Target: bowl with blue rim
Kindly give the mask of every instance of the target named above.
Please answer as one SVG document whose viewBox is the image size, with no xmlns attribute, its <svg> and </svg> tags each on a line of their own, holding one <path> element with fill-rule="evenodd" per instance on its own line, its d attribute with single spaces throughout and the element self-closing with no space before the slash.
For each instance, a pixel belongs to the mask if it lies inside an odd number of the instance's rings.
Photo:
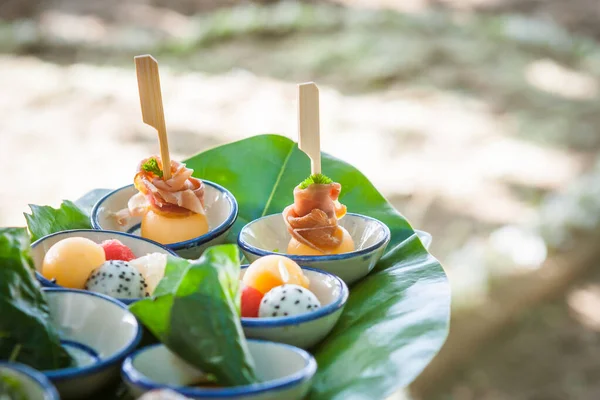
<svg viewBox="0 0 600 400">
<path fill-rule="evenodd" d="M 203 179 L 204 189 L 204 204 L 209 231 L 205 234 L 189 240 L 163 244 L 168 248 L 184 258 L 194 259 L 199 257 L 206 248 L 226 242 L 227 236 L 236 220 L 238 213 L 238 204 L 232 193 L 222 186 Z M 121 226 L 114 215 L 119 211 L 127 208 L 129 199 L 139 191 L 131 184 L 115 190 L 102 197 L 93 207 L 91 213 L 91 224 L 94 229 L 126 232 L 137 236 L 141 236 L 141 217 L 133 217 L 129 219 Z"/>
<path fill-rule="evenodd" d="M 31 254 L 34 264 L 36 277 L 43 287 L 56 288 L 62 287 L 52 275 L 44 276 L 44 260 L 49 250 L 55 245 L 65 239 L 72 238 L 81 238 L 90 240 L 95 243 L 100 244 L 105 241 L 117 240 L 130 249 L 136 258 L 150 262 L 146 256 L 151 255 L 153 259 L 163 256 L 165 265 L 167 256 L 179 257 L 173 251 L 156 242 L 130 234 L 116 231 L 102 231 L 91 229 L 76 229 L 53 233 L 36 240 L 31 246 Z M 118 274 L 108 277 L 101 277 L 105 280 L 96 289 L 89 286 L 71 287 L 75 289 L 87 290 L 111 296 L 126 304 L 130 304 L 150 294 L 143 286 L 147 286 L 144 278 L 135 267 L 128 267 L 128 273 L 133 275 L 123 279 L 130 279 L 130 281 L 123 280 L 122 284 L 133 285 L 136 279 L 141 280 L 135 284 L 134 289 L 139 291 L 138 295 L 132 291 L 124 291 L 120 294 L 120 289 L 107 291 L 112 285 L 117 285 L 122 281 L 107 281 L 113 278 L 117 280 L 121 278 Z M 90 273 L 88 281 L 93 278 L 95 270 Z M 76 268 L 80 265 L 73 265 L 68 268 Z M 103 264 L 95 267 L 99 269 Z M 132 263 L 136 263 L 135 259 Z"/>
<path fill-rule="evenodd" d="M 355 250 L 347 253 L 324 255 L 297 255 L 285 254 L 291 237 L 281 213 L 266 216 L 253 221 L 243 227 L 238 237 L 238 244 L 247 260 L 253 262 L 261 257 L 272 254 L 284 255 L 302 266 L 316 268 L 333 274 L 343 279 L 345 283 L 349 285 L 359 280 L 368 274 L 383 255 L 391 237 L 389 228 L 382 222 L 374 218 L 358 214 L 348 213 L 337 223 L 347 230 L 355 244 Z"/>
<path fill-rule="evenodd" d="M 246 337 L 266 340 L 284 343 L 305 349 L 309 349 L 323 340 L 333 329 L 340 318 L 349 296 L 349 289 L 343 280 L 328 272 L 308 267 L 301 267 L 304 275 L 309 281 L 307 289 L 317 300 L 318 307 L 310 303 L 304 312 L 292 315 L 280 312 L 262 314 L 263 304 L 260 305 L 261 313 L 260 317 L 241 317 L 241 323 Z M 282 304 L 270 304 L 278 310 L 283 310 L 287 307 L 294 307 L 291 303 L 299 303 L 304 306 L 306 295 L 303 288 L 293 287 L 287 290 L 282 286 L 279 291 L 282 295 L 275 298 L 270 294 L 270 302 L 278 302 Z M 243 265 L 240 274 L 240 279 L 243 279 L 249 265 Z M 267 292 L 261 301 L 266 303 Z"/>
<path fill-rule="evenodd" d="M 24 364 L 11 362 L 0 362 L 0 395 L 7 396 L 8 399 L 45 400 L 60 400 L 59 394 L 54 386 L 44 374 Z"/>
<path fill-rule="evenodd" d="M 142 328 L 135 317 L 124 304 L 108 296 L 86 291 L 61 288 L 43 288 L 49 306 L 51 322 L 57 331 L 63 346 L 73 357 L 73 365 L 62 369 L 40 371 L 56 386 L 62 400 L 88 398 L 93 394 L 118 379 L 120 368 L 123 361 L 138 345 L 142 337 Z"/>
<path fill-rule="evenodd" d="M 287 344 L 252 339 L 248 339 L 247 343 L 249 351 L 254 361 L 255 369 L 259 382 L 247 385 L 228 387 L 215 387 L 205 386 L 206 376 L 203 372 L 190 365 L 161 344 L 157 344 L 142 348 L 129 356 L 123 363 L 121 371 L 122 378 L 128 388 L 131 395 L 137 398 L 145 393 L 156 390 L 171 390 L 190 399 L 269 400 L 299 400 L 304 398 L 310 389 L 313 377 L 317 369 L 317 365 L 313 356 L 304 350 Z"/>
</svg>

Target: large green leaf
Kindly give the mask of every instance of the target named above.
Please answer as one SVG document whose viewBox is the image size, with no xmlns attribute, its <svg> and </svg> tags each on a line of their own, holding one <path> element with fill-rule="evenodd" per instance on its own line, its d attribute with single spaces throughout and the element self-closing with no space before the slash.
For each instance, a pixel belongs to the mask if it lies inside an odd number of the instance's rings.
<svg viewBox="0 0 600 400">
<path fill-rule="evenodd" d="M 238 247 L 231 244 L 209 247 L 198 260 L 190 261 L 169 256 L 165 278 L 159 284 L 155 293 L 156 298 L 147 298 L 132 304 L 129 308 L 160 341 L 186 361 L 202 370 L 215 376 L 220 384 L 233 386 L 251 384 L 258 381 L 254 371 L 254 363 L 248 349 L 239 317 L 239 279 L 240 269 Z"/>
<path fill-rule="evenodd" d="M 369 276 L 353 286 L 347 306 L 335 330 L 314 351 L 319 367 L 309 399 L 381 399 L 410 383 L 422 370 L 439 350 L 446 338 L 449 324 L 450 292 L 448 281 L 439 262 L 426 251 L 409 224 L 356 168 L 324 153 L 322 159 L 323 171 L 334 180 L 342 184 L 341 202 L 347 206 L 349 211 L 374 217 L 387 224 L 392 234 L 392 239 L 384 257 Z M 292 189 L 309 174 L 309 160 L 290 139 L 275 135 L 261 135 L 206 151 L 186 161 L 187 165 L 195 170 L 195 176 L 222 184 L 233 193 L 239 204 L 239 218 L 229 239 L 234 240 L 243 225 L 262 216 L 280 212 L 293 201 Z"/>
<path fill-rule="evenodd" d="M 58 209 L 48 206 L 30 205 L 31 214 L 24 213 L 33 242 L 47 235 L 64 230 L 77 229 L 91 229 L 89 216 L 76 205 L 73 202 L 65 200 Z"/>
<path fill-rule="evenodd" d="M 25 228 L 0 228 L 0 360 L 4 361 L 9 360 L 23 363 L 40 370 L 48 370 L 67 367 L 73 361 L 65 349 L 61 347 L 58 334 L 51 323 L 49 306 L 39 284 L 34 275 L 33 264 L 29 252 L 29 236 Z"/>
</svg>

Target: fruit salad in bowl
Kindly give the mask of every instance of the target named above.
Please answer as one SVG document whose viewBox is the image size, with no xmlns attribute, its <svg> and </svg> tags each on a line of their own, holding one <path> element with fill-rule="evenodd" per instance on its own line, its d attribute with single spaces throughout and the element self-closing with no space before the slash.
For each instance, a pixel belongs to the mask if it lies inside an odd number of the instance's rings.
<svg viewBox="0 0 600 400">
<path fill-rule="evenodd" d="M 348 287 L 341 279 L 330 273 L 312 268 L 301 267 L 290 258 L 279 255 L 270 255 L 258 259 L 248 266 L 243 266 L 240 274 L 243 286 L 241 300 L 242 326 L 247 337 L 270 340 L 289 344 L 303 348 L 309 348 L 320 342 L 335 326 L 343 310 L 349 295 Z"/>
<path fill-rule="evenodd" d="M 175 253 L 155 242 L 121 232 L 89 230 L 70 230 L 48 235 L 33 243 L 31 247 L 37 277 L 44 287 L 60 287 L 90 291 L 115 298 L 124 303 L 128 304 L 151 295 L 164 275 L 164 269 L 169 255 L 175 255 Z"/>
</svg>

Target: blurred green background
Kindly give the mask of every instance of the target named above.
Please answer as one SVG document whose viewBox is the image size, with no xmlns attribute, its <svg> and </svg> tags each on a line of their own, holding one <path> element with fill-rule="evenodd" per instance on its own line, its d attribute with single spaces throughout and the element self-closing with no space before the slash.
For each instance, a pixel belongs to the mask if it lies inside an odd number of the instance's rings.
<svg viewBox="0 0 600 400">
<path fill-rule="evenodd" d="M 260 133 L 279 133 L 296 139 L 296 83 L 315 80 L 321 88 L 321 130 L 324 150 L 359 167 L 414 225 L 433 234 L 432 252 L 445 266 L 453 287 L 453 322 L 448 345 L 412 389 L 411 397 L 429 399 L 536 399 L 600 399 L 598 356 L 600 337 L 600 275 L 594 271 L 600 257 L 598 227 L 600 223 L 600 33 L 598 0 L 399 0 L 267 1 L 245 2 L 219 0 L 0 0 L 0 157 L 3 173 L 0 188 L 0 225 L 23 225 L 28 203 L 57 205 L 61 199 L 74 199 L 96 187 L 117 187 L 130 182 L 138 160 L 158 150 L 155 131 L 142 124 L 132 56 L 151 53 L 159 60 L 167 124 L 173 157 L 184 158 L 207 148 Z"/>
</svg>

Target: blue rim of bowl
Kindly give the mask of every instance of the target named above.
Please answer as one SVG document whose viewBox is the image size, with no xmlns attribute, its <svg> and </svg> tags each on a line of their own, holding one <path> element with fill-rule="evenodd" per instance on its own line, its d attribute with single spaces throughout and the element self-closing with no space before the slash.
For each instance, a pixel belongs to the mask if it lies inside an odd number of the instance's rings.
<svg viewBox="0 0 600 400">
<path fill-rule="evenodd" d="M 140 387 L 146 391 L 157 389 L 170 389 L 185 396 L 196 398 L 210 397 L 225 398 L 243 395 L 245 396 L 258 394 L 270 391 L 277 391 L 297 386 L 311 379 L 314 375 L 317 369 L 317 365 L 314 357 L 304 350 L 287 344 L 256 339 L 248 339 L 248 342 L 268 343 L 268 344 L 287 348 L 300 355 L 305 360 L 305 366 L 299 371 L 286 377 L 276 379 L 264 382 L 230 388 L 208 389 L 192 388 L 185 386 L 180 386 L 156 383 L 137 370 L 133 365 L 133 359 L 143 352 L 159 346 L 165 346 L 162 344 L 155 344 L 138 350 L 126 358 L 121 369 L 123 380 L 133 385 Z"/>
<path fill-rule="evenodd" d="M 97 293 L 75 289 L 59 288 L 42 288 L 45 293 L 51 292 L 62 293 L 77 293 L 89 296 L 97 297 L 114 304 L 128 313 L 131 314 L 137 325 L 137 332 L 133 339 L 121 350 L 107 358 L 101 359 L 96 363 L 82 367 L 72 367 L 56 370 L 52 370 L 42 371 L 43 374 L 52 381 L 61 381 L 92 374 L 112 366 L 119 363 L 137 347 L 141 340 L 143 331 L 141 326 L 137 319 L 133 315 L 124 304 L 108 296 Z"/>
<path fill-rule="evenodd" d="M 391 236 L 389 228 L 383 223 L 376 218 L 354 213 L 347 213 L 346 216 L 357 217 L 377 222 L 384 230 L 384 237 L 374 244 L 366 248 L 346 253 L 329 255 L 313 256 L 304 256 L 292 255 L 263 250 L 249 244 L 242 239 L 242 234 L 247 227 L 265 218 L 271 218 L 275 215 L 282 215 L 280 214 L 273 214 L 259 218 L 245 225 L 238 236 L 237 242 L 239 247 L 243 250 L 260 257 L 275 254 L 283 255 L 301 264 L 305 262 L 326 261 L 333 261 L 344 260 L 360 256 L 371 253 L 380 248 L 385 246 L 389 243 Z"/>
<path fill-rule="evenodd" d="M 4 362 L 0 362 L 0 370 L 3 368 L 14 370 L 26 376 L 37 384 L 41 387 L 45 395 L 45 399 L 50 400 L 60 400 L 60 397 L 56 388 L 52 383 L 43 373 L 32 368 L 26 365 L 19 363 Z"/>
<path fill-rule="evenodd" d="M 172 243 L 163 245 L 175 251 L 182 250 L 208 242 L 221 235 L 233 226 L 238 216 L 238 206 L 237 201 L 231 192 L 222 186 L 210 181 L 202 180 L 203 183 L 216 189 L 224 194 L 225 198 L 229 201 L 232 211 L 225 221 L 215 228 L 205 234 L 190 240 Z M 128 189 L 134 186 L 132 183 L 112 191 L 104 196 L 93 206 L 90 216 L 92 228 L 96 230 L 105 230 L 100 225 L 98 221 L 98 214 L 101 207 L 104 202 L 113 195 L 122 190 Z M 128 231 L 135 231 L 139 226 L 137 224 Z"/>
<path fill-rule="evenodd" d="M 61 339 L 60 341 L 63 348 L 66 347 L 75 348 L 83 352 L 93 359 L 95 364 L 101 360 L 101 359 L 97 351 L 90 347 L 86 345 L 79 342 L 74 341 L 65 339 Z"/>
<path fill-rule="evenodd" d="M 159 247 L 170 255 L 177 257 L 180 257 L 172 250 L 167 248 L 163 245 L 159 243 L 149 239 L 123 232 L 106 230 L 84 229 L 75 229 L 73 230 L 60 231 L 45 236 L 35 241 L 31 246 L 32 249 L 40 244 L 45 240 L 52 237 L 67 233 L 87 232 L 100 233 L 98 232 L 106 233 L 110 235 L 124 236 L 132 238 L 137 240 L 141 240 Z M 45 278 L 36 268 L 35 275 L 38 280 L 44 287 L 51 288 L 65 288 Z M 140 300 L 144 298 L 127 299 L 113 298 L 127 305 Z M 92 291 L 80 290 L 87 293 L 97 293 Z"/>
<path fill-rule="evenodd" d="M 344 307 L 349 297 L 349 289 L 342 279 L 335 275 L 319 269 L 308 267 L 300 267 L 304 270 L 311 271 L 334 278 L 341 288 L 340 295 L 333 302 L 314 311 L 296 316 L 282 317 L 273 317 L 255 318 L 241 317 L 242 327 L 281 327 L 285 326 L 296 325 L 318 319 L 322 318 L 335 312 Z M 243 270 L 249 267 L 245 265 L 240 268 Z"/>
</svg>

